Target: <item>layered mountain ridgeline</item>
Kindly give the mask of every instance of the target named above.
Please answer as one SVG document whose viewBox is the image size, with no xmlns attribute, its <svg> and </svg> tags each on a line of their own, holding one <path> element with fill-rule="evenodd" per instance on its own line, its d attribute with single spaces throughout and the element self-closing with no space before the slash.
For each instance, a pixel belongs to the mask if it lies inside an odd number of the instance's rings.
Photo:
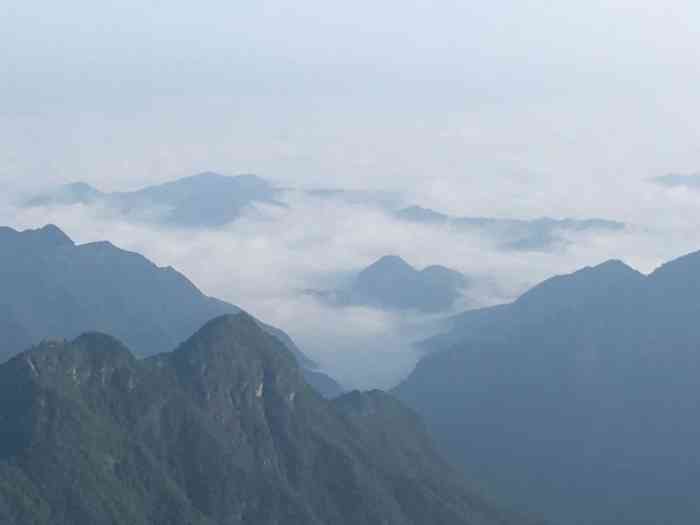
<svg viewBox="0 0 700 525">
<path fill-rule="evenodd" d="M 308 293 L 340 306 L 360 305 L 392 310 L 413 310 L 425 313 L 435 313 L 447 311 L 453 308 L 458 299 L 462 298 L 465 290 L 469 284 L 467 278 L 459 272 L 437 265 L 430 266 L 419 271 L 398 256 L 391 255 L 383 257 L 357 274 L 348 288 L 330 292 L 306 290 Z"/>
<path fill-rule="evenodd" d="M 526 522 L 502 512 L 468 489 L 435 453 L 424 430 L 413 413 L 382 392 L 350 393 L 334 401 L 326 401 L 307 386 L 291 352 L 245 313 L 215 318 L 173 352 L 138 361 L 121 343 L 111 337 L 91 332 L 71 342 L 45 342 L 0 366 L 0 522 L 9 525 L 138 524 L 158 525 L 391 524 L 497 525 Z"/>
<path fill-rule="evenodd" d="M 227 176 L 211 172 L 206 172 L 133 191 L 105 193 L 83 182 L 66 184 L 29 198 L 23 203 L 25 207 L 88 205 L 100 205 L 134 221 L 189 228 L 217 228 L 233 222 L 240 217 L 245 210 L 256 204 L 262 204 L 287 207 L 283 202 L 286 193 L 293 192 L 306 196 L 350 205 L 392 210 L 400 206 L 400 197 L 390 192 L 334 189 L 297 190 L 276 186 L 271 182 L 255 175 Z"/>
<path fill-rule="evenodd" d="M 656 184 L 668 187 L 684 187 L 694 189 L 700 189 L 700 173 L 688 174 L 684 174 L 672 173 L 674 174 L 669 174 L 652 178 L 651 181 Z"/>
<path fill-rule="evenodd" d="M 77 245 L 55 225 L 21 232 L 8 228 L 0 228 L 0 325 L 4 335 L 0 350 L 0 361 L 48 337 L 74 338 L 82 332 L 95 330 L 113 334 L 142 356 L 163 352 L 173 348 L 207 321 L 222 314 L 240 312 L 238 307 L 204 295 L 185 277 L 172 268 L 160 268 L 139 254 L 122 250 L 107 242 Z M 326 395 L 338 395 L 342 391 L 335 382 L 315 369 L 316 365 L 299 350 L 287 334 L 276 328 L 264 324 L 266 330 L 282 340 L 295 354 L 301 365 L 308 370 L 308 380 Z"/>
<path fill-rule="evenodd" d="M 143 221 L 151 221 L 182 227 L 215 227 L 222 226 L 236 220 L 247 207 L 256 203 L 262 203 L 280 206 L 282 204 L 276 199 L 280 191 L 265 180 L 253 175 L 226 176 L 210 172 L 200 174 L 130 192 L 104 193 L 84 183 L 69 184 L 33 198 L 26 202 L 28 207 L 82 204 L 98 204 L 106 206 L 130 218 Z"/>
<path fill-rule="evenodd" d="M 397 211 L 394 216 L 401 220 L 423 224 L 448 226 L 456 231 L 475 232 L 493 238 L 503 249 L 523 251 L 546 251 L 568 243 L 567 236 L 576 233 L 590 232 L 594 233 L 623 231 L 626 227 L 625 223 L 603 219 L 556 219 L 545 217 L 531 220 L 509 219 L 482 217 L 454 217 L 417 206 L 411 206 Z"/>
<path fill-rule="evenodd" d="M 700 252 L 670 262 L 646 277 L 617 260 L 543 282 L 511 304 L 469 312 L 453 318 L 451 332 L 425 342 L 433 351 L 394 392 L 423 416 L 443 451 L 497 494 L 544 511 L 553 522 L 564 524 L 687 524 L 700 522 L 700 504 L 694 491 L 700 482 L 700 421 L 696 415 L 700 398 Z"/>
</svg>

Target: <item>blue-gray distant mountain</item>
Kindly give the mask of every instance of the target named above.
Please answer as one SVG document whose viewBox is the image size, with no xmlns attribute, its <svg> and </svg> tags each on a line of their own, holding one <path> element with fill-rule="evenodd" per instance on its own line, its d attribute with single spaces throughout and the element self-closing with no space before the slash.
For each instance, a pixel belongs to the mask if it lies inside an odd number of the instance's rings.
<svg viewBox="0 0 700 525">
<path fill-rule="evenodd" d="M 462 296 L 469 281 L 462 273 L 435 264 L 419 271 L 395 254 L 383 257 L 357 274 L 347 289 L 332 291 L 306 291 L 309 293 L 333 304 L 342 306 L 353 305 L 361 305 L 390 310 L 411 310 L 427 313 L 435 313 L 449 311 Z"/>
<path fill-rule="evenodd" d="M 651 181 L 659 185 L 670 187 L 685 187 L 693 189 L 700 189 L 700 173 L 693 174 L 669 174 L 652 178 Z"/>
<path fill-rule="evenodd" d="M 467 285 L 467 279 L 463 274 L 439 265 L 430 266 L 418 271 L 399 256 L 390 255 L 383 257 L 359 273 L 354 281 L 350 293 L 353 301 L 384 308 L 405 310 L 410 309 L 426 312 L 436 312 L 449 310 L 462 295 Z"/>
<path fill-rule="evenodd" d="M 101 199 L 105 199 L 106 195 L 88 184 L 83 182 L 77 182 L 61 186 L 49 192 L 33 197 L 25 203 L 28 207 L 55 205 L 90 204 L 94 203 Z"/>
<path fill-rule="evenodd" d="M 566 234 L 586 232 L 615 232 L 624 230 L 626 226 L 621 222 L 595 218 L 591 219 L 555 219 L 547 217 L 529 220 L 492 218 L 484 217 L 454 217 L 425 208 L 417 206 L 411 206 L 395 212 L 395 216 L 401 220 L 428 225 L 439 225 L 449 227 L 457 231 L 470 231 L 486 235 L 496 240 L 503 249 L 522 251 L 546 251 L 566 244 Z"/>
<path fill-rule="evenodd" d="M 130 218 L 141 221 L 152 221 L 168 225 L 187 227 L 218 227 L 236 220 L 246 208 L 255 203 L 283 205 L 276 199 L 281 191 L 263 179 L 254 175 L 226 176 L 215 173 L 207 172 L 166 183 L 147 187 L 136 191 L 126 192 L 104 193 L 84 183 L 76 183 L 67 185 L 29 200 L 25 205 L 34 206 L 84 204 L 101 204 L 119 212 Z"/>
<path fill-rule="evenodd" d="M 700 251 L 664 265 L 647 277 L 617 260 L 544 281 L 510 304 L 467 312 L 452 319 L 451 331 L 424 343 L 432 353 L 420 362 L 413 373 L 395 390 L 399 397 L 423 415 L 443 451 L 475 478 L 486 481 L 491 491 L 542 511 L 556 524 L 630 525 L 668 523 L 700 523 L 700 505 L 695 488 L 700 485 L 700 420 L 697 416 L 700 389 Z"/>
<path fill-rule="evenodd" d="M 174 347 L 212 317 L 241 311 L 238 307 L 204 295 L 185 277 L 172 268 L 160 268 L 139 254 L 122 250 L 107 242 L 77 245 L 57 227 L 51 225 L 40 229 L 21 232 L 0 227 L 0 327 L 3 331 L 3 343 L 0 347 L 0 359 L 8 357 L 47 337 L 73 338 L 86 331 L 100 331 L 113 334 L 143 356 L 162 352 Z M 309 370 L 310 382 L 319 385 L 324 393 L 331 395 L 340 393 L 340 388 L 332 380 L 313 370 L 316 365 L 300 351 L 286 333 L 265 324 L 268 331 L 282 340 L 296 355 L 301 365 Z"/>
<path fill-rule="evenodd" d="M 262 330 L 258 322 L 243 313 L 215 318 L 171 352 L 138 361 L 122 343 L 107 334 L 87 333 L 70 342 L 49 340 L 0 365 L 0 518 L 2 525 L 525 525 L 531 521 L 507 514 L 475 493 L 436 453 L 418 417 L 382 391 L 352 393 L 327 402 L 306 385 L 294 357 L 280 341 Z"/>
</svg>

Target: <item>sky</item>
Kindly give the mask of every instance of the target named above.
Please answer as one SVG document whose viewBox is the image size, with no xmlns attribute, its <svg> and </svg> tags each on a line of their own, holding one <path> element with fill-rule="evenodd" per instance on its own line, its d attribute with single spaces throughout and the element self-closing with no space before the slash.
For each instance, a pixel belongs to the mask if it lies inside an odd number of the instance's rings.
<svg viewBox="0 0 700 525">
<path fill-rule="evenodd" d="M 208 293 L 234 302 L 287 330 L 350 385 L 385 386 L 407 371 L 415 360 L 402 334 L 419 334 L 423 324 L 368 309 L 328 310 L 295 294 L 299 287 L 320 281 L 330 283 L 388 253 L 399 253 L 418 266 L 438 263 L 497 280 L 503 297 L 482 297 L 485 302 L 512 297 L 545 277 L 619 257 L 643 271 L 700 246 L 700 193 L 684 188 L 662 188 L 647 182 L 652 176 L 700 171 L 700 38 L 692 23 L 700 18 L 700 4 L 688 1 L 497 1 L 476 3 L 440 0 L 333 3 L 319 1 L 193 2 L 41 2 L 30 0 L 0 5 L 0 220 L 15 227 L 34 227 L 53 221 L 82 243 L 103 238 L 183 271 Z M 229 174 L 253 173 L 288 187 L 334 187 L 396 191 L 407 201 L 453 214 L 507 217 L 603 217 L 631 224 L 625 235 L 578 238 L 569 249 L 552 254 L 501 253 L 483 239 L 440 235 L 419 228 L 409 231 L 374 211 L 304 200 L 282 213 L 269 209 L 218 232 L 166 232 L 125 222 L 94 209 L 18 211 L 10 196 L 80 179 L 106 191 L 132 189 L 208 170 Z M 365 359 L 383 351 L 393 365 L 368 372 Z"/>
<path fill-rule="evenodd" d="M 692 23 L 700 14 L 700 7 L 691 1 L 502 1 L 475 3 L 451 1 L 359 1 L 341 5 L 316 0 L 239 2 L 121 2 L 108 5 L 84 1 L 54 3 L 30 1 L 0 6 L 0 140 L 0 176 L 10 184 L 37 185 L 83 179 L 109 189 L 139 186 L 208 169 L 234 173 L 253 172 L 281 181 L 334 186 L 423 187 L 433 178 L 487 187 L 493 192 L 523 179 L 560 189 L 585 185 L 635 181 L 670 171 L 695 170 L 699 164 L 697 83 L 700 48 Z"/>
</svg>

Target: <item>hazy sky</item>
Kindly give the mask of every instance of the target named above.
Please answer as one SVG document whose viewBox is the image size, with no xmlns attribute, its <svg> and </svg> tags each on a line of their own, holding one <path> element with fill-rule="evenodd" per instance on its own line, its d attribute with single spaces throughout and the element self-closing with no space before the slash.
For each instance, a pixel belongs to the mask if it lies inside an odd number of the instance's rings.
<svg viewBox="0 0 700 525">
<path fill-rule="evenodd" d="M 649 185 L 649 176 L 700 170 L 700 33 L 692 24 L 700 19 L 700 4 L 688 1 L 402 1 L 329 3 L 318 0 L 265 2 L 42 2 L 28 0 L 0 5 L 0 223 L 25 228 L 55 222 L 81 243 L 104 238 L 183 271 L 209 294 L 230 300 L 292 333 L 305 349 L 351 386 L 386 386 L 410 369 L 416 356 L 405 350 L 405 333 L 421 329 L 387 313 L 362 309 L 332 310 L 299 297 L 297 291 L 344 272 L 352 272 L 388 253 L 399 253 L 418 266 L 438 263 L 497 280 L 508 295 L 547 277 L 615 256 L 647 272 L 663 261 L 700 247 L 700 191 Z M 14 191 L 84 179 L 101 189 L 130 189 L 207 170 L 229 174 L 254 173 L 288 186 L 317 186 L 399 190 L 408 201 L 454 214 L 514 217 L 599 216 L 631 223 L 624 235 L 578 238 L 569 249 L 550 254 L 502 253 L 480 238 L 456 237 L 401 225 L 372 211 L 305 201 L 267 217 L 256 214 L 219 232 L 165 232 L 105 216 L 104 211 L 84 208 L 20 211 L 2 200 Z"/>
<path fill-rule="evenodd" d="M 9 184 L 32 185 L 82 179 L 105 188 L 128 188 L 209 169 L 230 173 L 249 172 L 296 184 L 357 185 L 430 191 L 436 180 L 451 181 L 449 196 L 485 187 L 493 196 L 524 183 L 531 193 L 545 187 L 557 191 L 586 186 L 593 202 L 600 199 L 595 186 L 634 181 L 670 171 L 690 171 L 700 166 L 698 82 L 700 78 L 700 37 L 691 24 L 700 17 L 700 6 L 691 1 L 498 1 L 488 2 L 363 0 L 347 3 L 308 1 L 205 2 L 28 2 L 6 2 L 0 9 L 0 177 Z"/>
</svg>

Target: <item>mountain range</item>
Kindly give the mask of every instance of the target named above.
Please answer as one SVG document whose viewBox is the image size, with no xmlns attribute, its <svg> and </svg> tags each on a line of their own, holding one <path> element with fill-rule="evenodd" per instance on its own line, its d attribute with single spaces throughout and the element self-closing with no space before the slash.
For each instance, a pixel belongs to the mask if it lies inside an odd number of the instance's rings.
<svg viewBox="0 0 700 525">
<path fill-rule="evenodd" d="M 393 216 L 403 221 L 422 224 L 448 227 L 456 231 L 472 232 L 486 235 L 494 239 L 502 249 L 520 251 L 546 251 L 567 244 L 567 235 L 572 233 L 591 232 L 620 232 L 627 226 L 621 222 L 602 219 L 555 219 L 547 217 L 529 220 L 482 217 L 454 217 L 429 209 L 418 206 L 411 206 L 396 211 Z"/>
<path fill-rule="evenodd" d="M 152 355 L 173 348 L 209 319 L 228 313 L 241 312 L 239 307 L 205 295 L 189 280 L 171 267 L 160 268 L 141 255 L 120 249 L 108 242 L 100 242 L 77 245 L 56 226 L 50 225 L 40 229 L 21 232 L 8 228 L 0 228 L 0 323 L 4 339 L 0 351 L 0 360 L 5 359 L 48 337 L 73 338 L 86 331 L 99 331 L 112 334 L 122 340 L 140 356 Z M 333 380 L 318 370 L 316 364 L 303 353 L 283 331 L 261 323 L 267 331 L 281 339 L 295 355 L 307 375 L 307 380 L 328 396 L 339 394 L 342 390 Z"/>
<path fill-rule="evenodd" d="M 327 402 L 306 385 L 293 355 L 281 341 L 262 330 L 259 322 L 242 313 L 213 319 L 173 351 L 138 361 L 122 343 L 108 335 L 88 332 L 72 341 L 47 341 L 20 354 L 0 366 L 0 523 L 11 525 L 129 524 L 134 525 L 425 525 L 522 525 L 532 522 L 503 512 L 474 492 L 439 457 L 415 414 L 382 392 L 353 392 Z"/>
<path fill-rule="evenodd" d="M 659 185 L 669 187 L 683 187 L 699 189 L 700 187 L 700 173 L 688 174 L 682 174 L 672 173 L 674 174 L 669 174 L 652 178 L 651 181 Z"/>
<path fill-rule="evenodd" d="M 694 491 L 700 482 L 700 420 L 696 417 L 700 398 L 700 252 L 675 259 L 646 276 L 619 261 L 610 261 L 566 275 L 554 277 L 529 290 L 513 303 L 468 312 L 452 318 L 450 330 L 423 343 L 433 353 L 421 360 L 412 374 L 394 392 L 423 416 L 443 452 L 475 478 L 483 480 L 494 494 L 537 508 L 556 524 L 688 524 L 700 522 L 700 505 Z"/>
<path fill-rule="evenodd" d="M 359 305 L 391 310 L 412 310 L 424 313 L 435 313 L 449 311 L 463 294 L 469 283 L 468 279 L 461 273 L 439 265 L 434 265 L 418 270 L 397 255 L 386 255 L 357 273 L 347 288 L 333 291 L 321 291 L 307 290 L 306 292 L 327 302 L 340 306 Z"/>
<path fill-rule="evenodd" d="M 175 226 L 197 228 L 222 226 L 236 220 L 247 207 L 257 203 L 279 206 L 284 206 L 276 199 L 281 191 L 265 180 L 254 175 L 226 176 L 211 172 L 205 172 L 158 185 L 149 186 L 140 190 L 125 192 L 104 193 L 82 182 L 65 185 L 32 198 L 25 202 L 26 207 L 71 205 L 76 204 L 97 204 L 105 206 L 131 219 Z"/>
<path fill-rule="evenodd" d="M 444 226 L 459 232 L 473 232 L 486 235 L 494 240 L 501 249 L 521 251 L 548 251 L 568 244 L 570 234 L 586 232 L 618 232 L 625 229 L 625 223 L 603 219 L 555 219 L 547 217 L 529 220 L 486 217 L 455 217 L 418 206 L 401 207 L 403 201 L 400 194 L 368 190 L 319 189 L 296 190 L 282 187 L 255 175 L 228 176 L 212 172 L 205 172 L 132 191 L 104 192 L 84 182 L 67 184 L 36 195 L 24 201 L 24 207 L 67 206 L 79 204 L 100 206 L 132 221 L 187 228 L 218 228 L 235 221 L 247 210 L 256 205 L 285 207 L 285 193 L 298 190 L 303 195 L 353 206 L 367 206 L 379 209 L 404 222 Z M 692 176 L 671 176 L 658 178 L 658 183 L 677 184 L 681 178 L 684 184 L 691 184 Z"/>
</svg>

